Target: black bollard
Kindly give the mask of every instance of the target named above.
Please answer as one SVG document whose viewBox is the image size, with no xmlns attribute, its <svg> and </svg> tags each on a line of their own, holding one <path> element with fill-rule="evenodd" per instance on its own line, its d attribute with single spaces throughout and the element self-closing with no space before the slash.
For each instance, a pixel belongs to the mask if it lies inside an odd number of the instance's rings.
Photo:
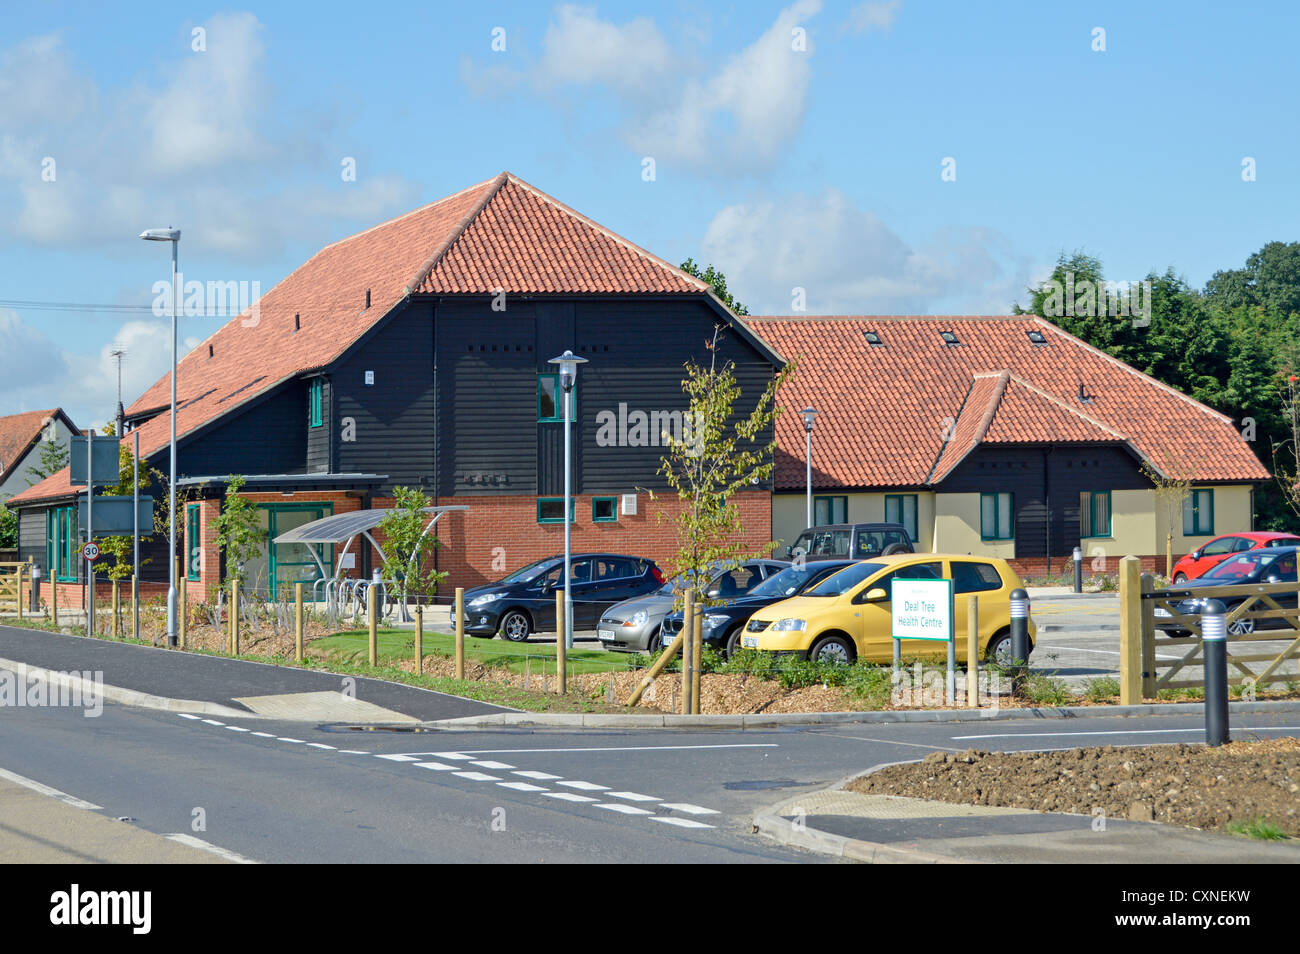
<svg viewBox="0 0 1300 954">
<path fill-rule="evenodd" d="M 1073 551 L 1074 575 L 1074 593 L 1078 594 L 1082 592 L 1082 583 L 1083 579 L 1082 570 L 1083 553 L 1080 547 L 1075 547 Z"/>
<path fill-rule="evenodd" d="M 1028 633 L 1029 599 L 1027 592 L 1021 587 L 1010 592 L 1010 637 L 1013 679 L 1013 691 L 1019 691 L 1021 680 L 1026 669 L 1030 650 Z"/>
<path fill-rule="evenodd" d="M 1228 682 L 1226 658 L 1226 610 L 1224 604 L 1218 600 L 1211 599 L 1206 601 L 1201 612 L 1201 626 L 1203 645 L 1203 659 L 1205 695 L 1206 745 L 1217 746 L 1229 742 Z"/>
</svg>

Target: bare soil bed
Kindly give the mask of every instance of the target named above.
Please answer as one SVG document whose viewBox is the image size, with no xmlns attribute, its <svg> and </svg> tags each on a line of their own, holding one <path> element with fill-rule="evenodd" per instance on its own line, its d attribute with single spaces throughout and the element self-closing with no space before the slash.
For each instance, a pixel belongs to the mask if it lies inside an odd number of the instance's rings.
<svg viewBox="0 0 1300 954">
<path fill-rule="evenodd" d="M 846 788 L 857 792 L 925 798 L 949 803 L 999 806 L 1090 815 L 1098 808 L 1109 818 L 1163 822 L 1209 830 L 1264 820 L 1293 838 L 1300 836 L 1300 738 L 1286 738 L 1261 741 L 1241 741 L 1215 748 L 1183 744 L 1137 748 L 1107 746 L 1050 752 L 998 753 L 970 750 L 956 754 L 935 752 L 916 763 L 894 766 L 851 781 Z"/>
</svg>

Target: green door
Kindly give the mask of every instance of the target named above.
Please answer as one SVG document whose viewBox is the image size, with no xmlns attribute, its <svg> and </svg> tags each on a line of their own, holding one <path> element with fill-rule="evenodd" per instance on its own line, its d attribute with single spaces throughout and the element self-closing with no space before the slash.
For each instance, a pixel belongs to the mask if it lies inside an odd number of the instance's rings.
<svg viewBox="0 0 1300 954">
<path fill-rule="evenodd" d="M 320 568 L 306 544 L 273 544 L 275 538 L 286 532 L 332 514 L 332 503 L 278 503 L 259 505 L 260 522 L 266 534 L 266 543 L 260 558 L 251 562 L 248 568 L 247 583 L 251 591 L 271 600 L 276 600 L 286 586 L 291 596 L 294 582 L 307 583 L 307 595 L 310 599 L 310 583 L 320 577 Z M 332 569 L 333 547 L 329 545 L 312 545 L 328 573 Z"/>
</svg>

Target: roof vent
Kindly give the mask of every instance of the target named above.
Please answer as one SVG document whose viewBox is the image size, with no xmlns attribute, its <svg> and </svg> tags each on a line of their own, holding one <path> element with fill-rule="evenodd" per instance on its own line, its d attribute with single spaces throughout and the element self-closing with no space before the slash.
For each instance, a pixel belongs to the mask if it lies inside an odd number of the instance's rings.
<svg viewBox="0 0 1300 954">
<path fill-rule="evenodd" d="M 208 358 L 212 358 L 214 354 L 214 349 L 212 344 L 209 344 L 208 349 Z"/>
<path fill-rule="evenodd" d="M 951 346 L 955 346 L 959 344 L 959 341 L 957 337 L 953 332 L 944 330 L 946 331 L 940 331 L 940 335 L 945 344 Z"/>
<path fill-rule="evenodd" d="M 365 298 L 365 307 L 368 309 L 371 305 L 371 290 L 367 288 Z"/>
<path fill-rule="evenodd" d="M 1042 332 L 1038 330 L 1031 330 L 1027 332 L 1029 339 L 1033 344 L 1038 345 L 1046 344 L 1046 339 Z"/>
<path fill-rule="evenodd" d="M 874 331 L 865 331 L 864 334 L 869 345 L 874 346 L 883 346 L 883 342 L 879 334 Z"/>
<path fill-rule="evenodd" d="M 1092 403 L 1096 396 L 1095 394 L 1087 394 L 1084 383 L 1080 382 L 1078 393 L 1078 398 L 1081 403 L 1087 404 Z"/>
<path fill-rule="evenodd" d="M 300 314 L 295 312 L 294 325 L 294 332 L 300 330 Z"/>
</svg>

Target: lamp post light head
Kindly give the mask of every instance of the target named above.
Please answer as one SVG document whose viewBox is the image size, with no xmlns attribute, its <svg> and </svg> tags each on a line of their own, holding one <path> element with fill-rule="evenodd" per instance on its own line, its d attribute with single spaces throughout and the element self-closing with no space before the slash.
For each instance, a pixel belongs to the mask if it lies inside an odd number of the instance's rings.
<svg viewBox="0 0 1300 954">
<path fill-rule="evenodd" d="M 807 407 L 800 412 L 804 422 L 805 430 L 809 432 L 813 431 L 814 422 L 815 418 L 819 412 L 815 409 L 811 407 Z"/>
<path fill-rule="evenodd" d="M 559 365 L 560 385 L 565 392 L 571 391 L 575 382 L 578 365 L 588 363 L 588 359 L 573 354 L 571 350 L 567 349 L 562 355 L 548 360 L 548 364 Z"/>
<path fill-rule="evenodd" d="M 179 241 L 181 234 L 181 230 L 169 227 L 165 229 L 149 229 L 142 232 L 139 237 L 144 240 L 153 241 Z"/>
</svg>

